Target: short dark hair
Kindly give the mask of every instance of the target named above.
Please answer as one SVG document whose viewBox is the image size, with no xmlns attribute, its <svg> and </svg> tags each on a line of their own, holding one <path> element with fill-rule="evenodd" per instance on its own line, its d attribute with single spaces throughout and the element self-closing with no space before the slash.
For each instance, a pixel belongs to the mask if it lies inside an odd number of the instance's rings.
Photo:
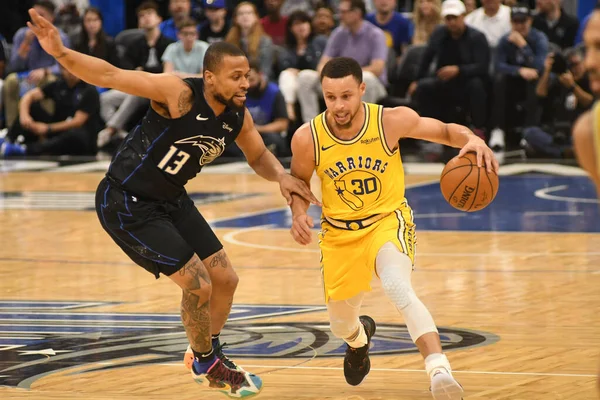
<svg viewBox="0 0 600 400">
<path fill-rule="evenodd" d="M 142 2 L 136 9 L 136 15 L 143 11 L 148 10 L 153 10 L 159 15 L 160 15 L 159 11 L 159 7 L 157 3 L 153 0 L 149 0 Z"/>
<path fill-rule="evenodd" d="M 206 71 L 216 72 L 220 66 L 225 56 L 231 56 L 236 57 L 241 56 L 245 57 L 246 55 L 240 48 L 228 42 L 220 41 L 210 45 L 205 54 L 203 64 L 203 70 Z"/>
<path fill-rule="evenodd" d="M 352 75 L 360 85 L 363 81 L 363 72 L 359 63 L 354 59 L 346 57 L 336 57 L 328 61 L 323 68 L 321 72 L 321 83 L 325 77 L 333 79 L 337 79 Z"/>
<path fill-rule="evenodd" d="M 362 17 L 365 17 L 367 14 L 366 10 L 366 6 L 364 0 L 340 0 L 340 3 L 345 1 L 346 2 L 350 3 L 350 10 L 354 10 L 357 9 L 361 11 Z"/>
<path fill-rule="evenodd" d="M 185 17 L 183 20 L 176 25 L 178 31 L 188 27 L 192 27 L 196 28 L 198 25 L 198 24 L 193 18 L 189 17 Z"/>
<path fill-rule="evenodd" d="M 37 0 L 34 4 L 34 6 L 38 6 L 44 8 L 52 14 L 54 15 L 56 10 L 56 7 L 54 3 L 50 0 Z"/>
</svg>

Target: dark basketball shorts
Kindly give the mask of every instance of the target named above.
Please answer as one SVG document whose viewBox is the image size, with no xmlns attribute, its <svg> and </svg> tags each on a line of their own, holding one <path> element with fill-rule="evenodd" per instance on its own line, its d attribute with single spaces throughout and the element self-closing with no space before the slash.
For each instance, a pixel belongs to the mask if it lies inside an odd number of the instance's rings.
<svg viewBox="0 0 600 400">
<path fill-rule="evenodd" d="M 202 260 L 224 248 L 207 222 L 199 212 L 187 194 L 172 202 L 145 200 L 123 190 L 104 177 L 97 188 L 95 204 L 100 223 L 110 236 L 133 261 L 147 270 L 158 278 L 160 273 L 169 276 L 180 269 L 196 254 Z"/>
</svg>

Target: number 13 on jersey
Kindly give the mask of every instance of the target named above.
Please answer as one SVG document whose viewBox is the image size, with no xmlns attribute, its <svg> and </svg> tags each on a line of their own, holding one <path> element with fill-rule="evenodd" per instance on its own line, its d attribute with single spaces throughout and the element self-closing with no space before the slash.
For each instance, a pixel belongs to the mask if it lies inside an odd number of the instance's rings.
<svg viewBox="0 0 600 400">
<path fill-rule="evenodd" d="M 170 174 L 175 175 L 178 173 L 190 157 L 190 154 L 184 151 L 180 150 L 175 146 L 171 146 L 168 152 L 163 158 L 158 165 L 158 168 Z"/>
</svg>

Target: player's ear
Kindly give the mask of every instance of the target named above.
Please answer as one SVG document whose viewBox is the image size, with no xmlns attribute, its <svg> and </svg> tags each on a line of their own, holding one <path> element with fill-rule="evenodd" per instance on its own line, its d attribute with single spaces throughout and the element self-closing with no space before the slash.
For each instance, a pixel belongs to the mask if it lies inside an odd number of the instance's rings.
<svg viewBox="0 0 600 400">
<path fill-rule="evenodd" d="M 203 72 L 203 78 L 206 83 L 213 84 L 214 82 L 214 73 L 209 70 L 205 69 Z"/>
<path fill-rule="evenodd" d="M 363 81 L 359 86 L 360 95 L 363 96 L 364 96 L 366 88 L 366 83 Z"/>
</svg>

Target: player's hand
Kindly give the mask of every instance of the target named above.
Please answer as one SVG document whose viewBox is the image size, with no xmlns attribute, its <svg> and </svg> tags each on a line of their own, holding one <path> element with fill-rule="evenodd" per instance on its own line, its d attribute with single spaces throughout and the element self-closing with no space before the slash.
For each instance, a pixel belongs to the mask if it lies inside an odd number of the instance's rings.
<svg viewBox="0 0 600 400">
<path fill-rule="evenodd" d="M 499 164 L 493 152 L 486 144 L 482 139 L 478 137 L 473 134 L 470 138 L 466 145 L 460 150 L 458 157 L 462 157 L 469 152 L 476 152 L 477 163 L 478 167 L 482 167 L 485 160 L 485 166 L 488 173 L 494 172 L 498 175 L 499 168 Z"/>
<path fill-rule="evenodd" d="M 290 232 L 292 236 L 296 242 L 302 245 L 307 245 L 311 243 L 312 239 L 312 232 L 311 230 L 314 226 L 313 219 L 306 214 L 302 214 L 297 216 L 293 218 L 292 228 L 291 228 Z"/>
<path fill-rule="evenodd" d="M 58 29 L 52 24 L 36 12 L 34 8 L 29 9 L 29 14 L 32 20 L 31 22 L 27 22 L 27 25 L 36 36 L 41 46 L 46 52 L 54 57 L 60 56 L 65 52 L 65 48 L 62 42 Z"/>
<path fill-rule="evenodd" d="M 311 203 L 316 205 L 321 206 L 321 204 L 310 190 L 305 182 L 288 174 L 284 174 L 279 182 L 280 186 L 280 190 L 283 196 L 287 201 L 290 206 L 292 203 L 292 192 L 302 197 Z"/>
</svg>

